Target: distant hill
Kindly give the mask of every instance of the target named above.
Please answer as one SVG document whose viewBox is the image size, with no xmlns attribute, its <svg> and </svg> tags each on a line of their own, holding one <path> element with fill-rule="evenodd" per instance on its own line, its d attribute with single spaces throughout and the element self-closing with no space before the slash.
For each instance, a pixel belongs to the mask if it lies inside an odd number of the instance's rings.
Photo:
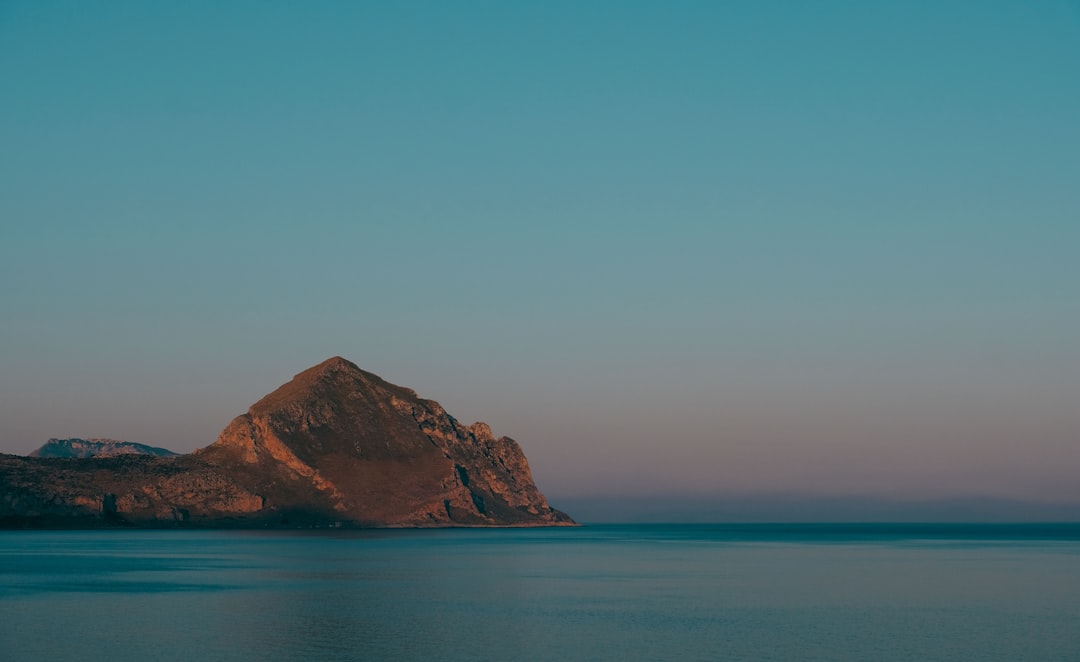
<svg viewBox="0 0 1080 662">
<path fill-rule="evenodd" d="M 165 449 L 132 442 L 101 438 L 83 439 L 78 438 L 62 439 L 52 438 L 36 450 L 30 453 L 30 457 L 51 458 L 82 458 L 111 457 L 121 455 L 148 455 L 158 457 L 173 457 L 181 454 Z"/>
<path fill-rule="evenodd" d="M 388 382 L 337 356 L 301 373 L 232 420 L 214 444 L 183 456 L 154 457 L 146 452 L 164 450 L 107 440 L 53 440 L 31 457 L 0 455 L 0 527 L 172 526 L 263 527 L 349 527 L 528 526 L 574 525 L 572 518 L 550 506 L 533 481 L 529 465 L 519 445 L 508 437 L 495 437 L 485 423 L 464 424 L 451 417 L 437 402 L 419 398 L 414 391 Z"/>
</svg>

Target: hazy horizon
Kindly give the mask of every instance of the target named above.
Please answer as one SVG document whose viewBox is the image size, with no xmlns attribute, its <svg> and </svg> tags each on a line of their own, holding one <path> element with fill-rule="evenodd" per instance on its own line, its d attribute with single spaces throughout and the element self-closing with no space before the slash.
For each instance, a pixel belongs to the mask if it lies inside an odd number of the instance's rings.
<svg viewBox="0 0 1080 662">
<path fill-rule="evenodd" d="M 850 496 L 898 503 L 972 498 L 1054 504 L 1080 503 L 1080 121 L 1080 7 L 1074 2 L 910 4 L 904 3 L 517 3 L 124 4 L 0 3 L 0 284 L 0 452 L 26 454 L 52 437 L 114 438 L 185 452 L 210 444 L 233 417 L 302 370 L 336 354 L 439 403 L 461 421 L 482 420 L 521 443 L 539 486 L 555 504 L 604 496 L 796 494 L 825 500 Z"/>
</svg>

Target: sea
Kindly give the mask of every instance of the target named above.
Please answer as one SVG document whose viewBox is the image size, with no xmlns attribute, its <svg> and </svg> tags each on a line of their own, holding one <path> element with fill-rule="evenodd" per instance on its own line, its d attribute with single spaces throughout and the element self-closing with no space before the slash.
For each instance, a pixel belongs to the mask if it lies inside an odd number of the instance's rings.
<svg viewBox="0 0 1080 662">
<path fill-rule="evenodd" d="M 655 660 L 1080 661 L 1080 524 L 625 525 L 604 524 L 571 528 L 318 531 L 100 530 L 96 531 L 0 531 L 0 659 L 4 661 L 115 660 Z"/>
</svg>

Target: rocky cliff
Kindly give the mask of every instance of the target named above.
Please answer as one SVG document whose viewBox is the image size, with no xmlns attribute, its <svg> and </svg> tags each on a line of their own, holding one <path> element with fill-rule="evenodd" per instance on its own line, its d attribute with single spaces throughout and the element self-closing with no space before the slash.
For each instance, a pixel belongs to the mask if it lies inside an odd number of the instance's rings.
<svg viewBox="0 0 1080 662">
<path fill-rule="evenodd" d="M 47 459 L 0 455 L 0 522 L 8 526 L 129 524 L 142 525 L 185 524 L 211 526 L 537 526 L 574 524 L 567 515 L 550 507 L 533 482 L 528 463 L 518 444 L 508 437 L 495 438 L 487 424 L 462 425 L 434 401 L 421 399 L 411 390 L 393 385 L 337 356 L 303 372 L 230 422 L 215 443 L 190 455 L 168 458 L 132 455 L 90 459 Z"/>
</svg>

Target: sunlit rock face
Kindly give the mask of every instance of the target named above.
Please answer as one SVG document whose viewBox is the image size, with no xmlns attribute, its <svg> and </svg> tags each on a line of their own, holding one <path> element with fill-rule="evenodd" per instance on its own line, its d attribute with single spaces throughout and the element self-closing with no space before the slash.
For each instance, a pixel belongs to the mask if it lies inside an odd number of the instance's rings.
<svg viewBox="0 0 1080 662">
<path fill-rule="evenodd" d="M 412 390 L 393 385 L 337 356 L 303 372 L 231 421 L 215 443 L 190 455 L 169 458 L 130 455 L 87 459 L 42 459 L 0 455 L 0 519 L 11 526 L 123 523 L 148 525 L 265 526 L 541 526 L 574 524 L 567 515 L 550 507 L 533 482 L 528 463 L 518 444 L 508 437 L 495 438 L 487 424 L 461 425 L 435 402 L 418 398 Z"/>
</svg>

